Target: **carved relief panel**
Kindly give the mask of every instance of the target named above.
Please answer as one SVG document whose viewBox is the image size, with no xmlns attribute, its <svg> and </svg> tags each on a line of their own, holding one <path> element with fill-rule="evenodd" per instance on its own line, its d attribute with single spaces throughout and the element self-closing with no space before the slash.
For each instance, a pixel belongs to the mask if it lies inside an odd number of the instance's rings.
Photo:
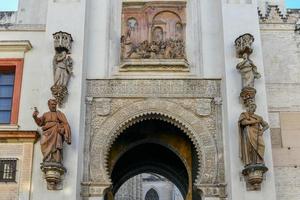
<svg viewBox="0 0 300 200">
<path fill-rule="evenodd" d="M 152 67 L 159 65 L 160 67 L 163 65 L 169 66 L 166 60 L 172 60 L 170 62 L 181 62 L 181 64 L 173 63 L 172 66 L 182 68 L 187 68 L 188 65 L 186 61 L 185 44 L 186 14 L 186 2 L 179 1 L 177 2 L 171 1 L 173 2 L 124 2 L 122 10 L 122 26 L 121 49 L 121 57 L 122 63 L 128 63 L 120 66 L 125 69 L 129 65 L 137 65 L 138 60 L 143 60 L 143 67 Z M 164 70 L 169 67 L 163 67 Z"/>
</svg>

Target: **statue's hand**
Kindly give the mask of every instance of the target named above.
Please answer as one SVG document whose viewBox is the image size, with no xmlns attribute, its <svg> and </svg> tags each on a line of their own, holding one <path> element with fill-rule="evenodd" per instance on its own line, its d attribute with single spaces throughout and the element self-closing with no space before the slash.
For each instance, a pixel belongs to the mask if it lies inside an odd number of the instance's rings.
<svg viewBox="0 0 300 200">
<path fill-rule="evenodd" d="M 34 117 L 32 118 L 37 118 L 37 117 L 39 114 L 40 113 L 36 110 L 35 110 L 32 115 Z"/>
</svg>

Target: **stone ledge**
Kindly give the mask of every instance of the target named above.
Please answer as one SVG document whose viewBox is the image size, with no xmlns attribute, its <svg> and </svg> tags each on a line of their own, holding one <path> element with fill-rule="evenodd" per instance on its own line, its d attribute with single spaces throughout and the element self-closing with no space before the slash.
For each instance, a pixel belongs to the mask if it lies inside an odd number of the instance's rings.
<svg viewBox="0 0 300 200">
<path fill-rule="evenodd" d="M 29 40 L 0 40 L 0 51 L 9 52 L 13 51 L 26 52 L 32 49 L 32 46 Z"/>
<path fill-rule="evenodd" d="M 188 62 L 184 59 L 126 59 L 121 63 L 119 71 L 122 72 L 130 72 L 155 71 L 159 71 L 178 72 L 189 72 L 189 66 Z"/>
<path fill-rule="evenodd" d="M 38 132 L 36 131 L 6 131 L 0 130 L 0 143 L 5 143 L 22 142 L 34 142 L 34 143 L 38 140 L 40 136 Z"/>
</svg>

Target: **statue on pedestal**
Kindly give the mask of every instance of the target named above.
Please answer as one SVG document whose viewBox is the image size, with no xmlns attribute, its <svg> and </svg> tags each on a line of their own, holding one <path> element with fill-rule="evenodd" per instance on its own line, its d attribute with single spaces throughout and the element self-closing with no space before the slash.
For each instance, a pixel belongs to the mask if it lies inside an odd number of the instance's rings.
<svg viewBox="0 0 300 200">
<path fill-rule="evenodd" d="M 68 94 L 68 90 L 67 88 L 69 80 L 72 74 L 73 68 L 73 61 L 71 57 L 69 56 L 71 49 L 71 45 L 73 40 L 71 35 L 67 33 L 63 32 L 58 32 L 53 34 L 54 40 L 55 51 L 55 55 L 53 59 L 53 68 L 54 84 L 51 88 L 52 94 L 55 98 L 57 101 L 59 106 L 61 106 L 65 100 L 65 98 Z"/>
<path fill-rule="evenodd" d="M 264 156 L 265 146 L 263 138 L 263 134 L 269 127 L 268 122 L 264 121 L 262 117 L 255 114 L 256 107 L 257 106 L 253 103 L 247 106 L 247 112 L 243 112 L 240 116 L 239 120 L 240 140 L 241 159 L 245 167 L 243 171 L 243 174 L 246 178 L 249 190 L 259 190 L 263 179 L 263 175 L 268 169 L 264 164 Z"/>
<path fill-rule="evenodd" d="M 265 145 L 263 139 L 263 135 L 264 131 L 268 129 L 269 127 L 268 123 L 264 121 L 262 117 L 255 114 L 256 107 L 255 103 L 248 106 L 247 112 L 243 112 L 240 116 L 239 120 L 241 147 L 241 158 L 245 166 L 252 164 L 263 164 L 264 162 L 264 155 Z"/>
<path fill-rule="evenodd" d="M 63 156 L 63 143 L 65 142 L 70 145 L 71 143 L 71 130 L 68 121 L 63 113 L 56 109 L 57 105 L 57 101 L 51 98 L 48 102 L 49 109 L 50 111 L 45 113 L 40 117 L 38 117 L 39 113 L 36 108 L 33 114 L 33 117 L 37 125 L 41 127 L 43 132 L 40 143 L 41 143 L 41 149 L 43 156 L 43 163 L 41 164 L 41 168 L 45 175 L 48 185 L 48 189 L 53 190 L 57 190 L 62 176 L 66 170 L 63 166 L 62 162 Z"/>
<path fill-rule="evenodd" d="M 247 87 L 255 88 L 254 87 L 254 79 L 258 79 L 262 76 L 258 73 L 256 65 L 253 62 L 249 57 L 252 53 L 253 52 L 252 45 L 253 41 L 254 43 L 254 37 L 250 34 L 248 34 L 248 33 L 243 35 L 236 39 L 235 44 L 236 49 L 237 57 L 243 59 L 243 61 L 239 63 L 236 67 L 238 69 L 242 76 L 242 87 L 243 89 Z"/>
</svg>

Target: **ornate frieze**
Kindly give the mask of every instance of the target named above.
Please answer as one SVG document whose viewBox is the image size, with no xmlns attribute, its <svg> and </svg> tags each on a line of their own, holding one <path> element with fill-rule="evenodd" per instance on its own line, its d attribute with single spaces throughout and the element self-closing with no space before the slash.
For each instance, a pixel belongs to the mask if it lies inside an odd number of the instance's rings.
<svg viewBox="0 0 300 200">
<path fill-rule="evenodd" d="M 118 79 L 110 79 L 106 80 L 87 80 L 87 97 L 99 97 L 103 98 L 118 97 L 196 97 L 200 98 L 202 97 L 213 98 L 220 95 L 220 80 L 193 79 L 126 79 Z"/>
</svg>

